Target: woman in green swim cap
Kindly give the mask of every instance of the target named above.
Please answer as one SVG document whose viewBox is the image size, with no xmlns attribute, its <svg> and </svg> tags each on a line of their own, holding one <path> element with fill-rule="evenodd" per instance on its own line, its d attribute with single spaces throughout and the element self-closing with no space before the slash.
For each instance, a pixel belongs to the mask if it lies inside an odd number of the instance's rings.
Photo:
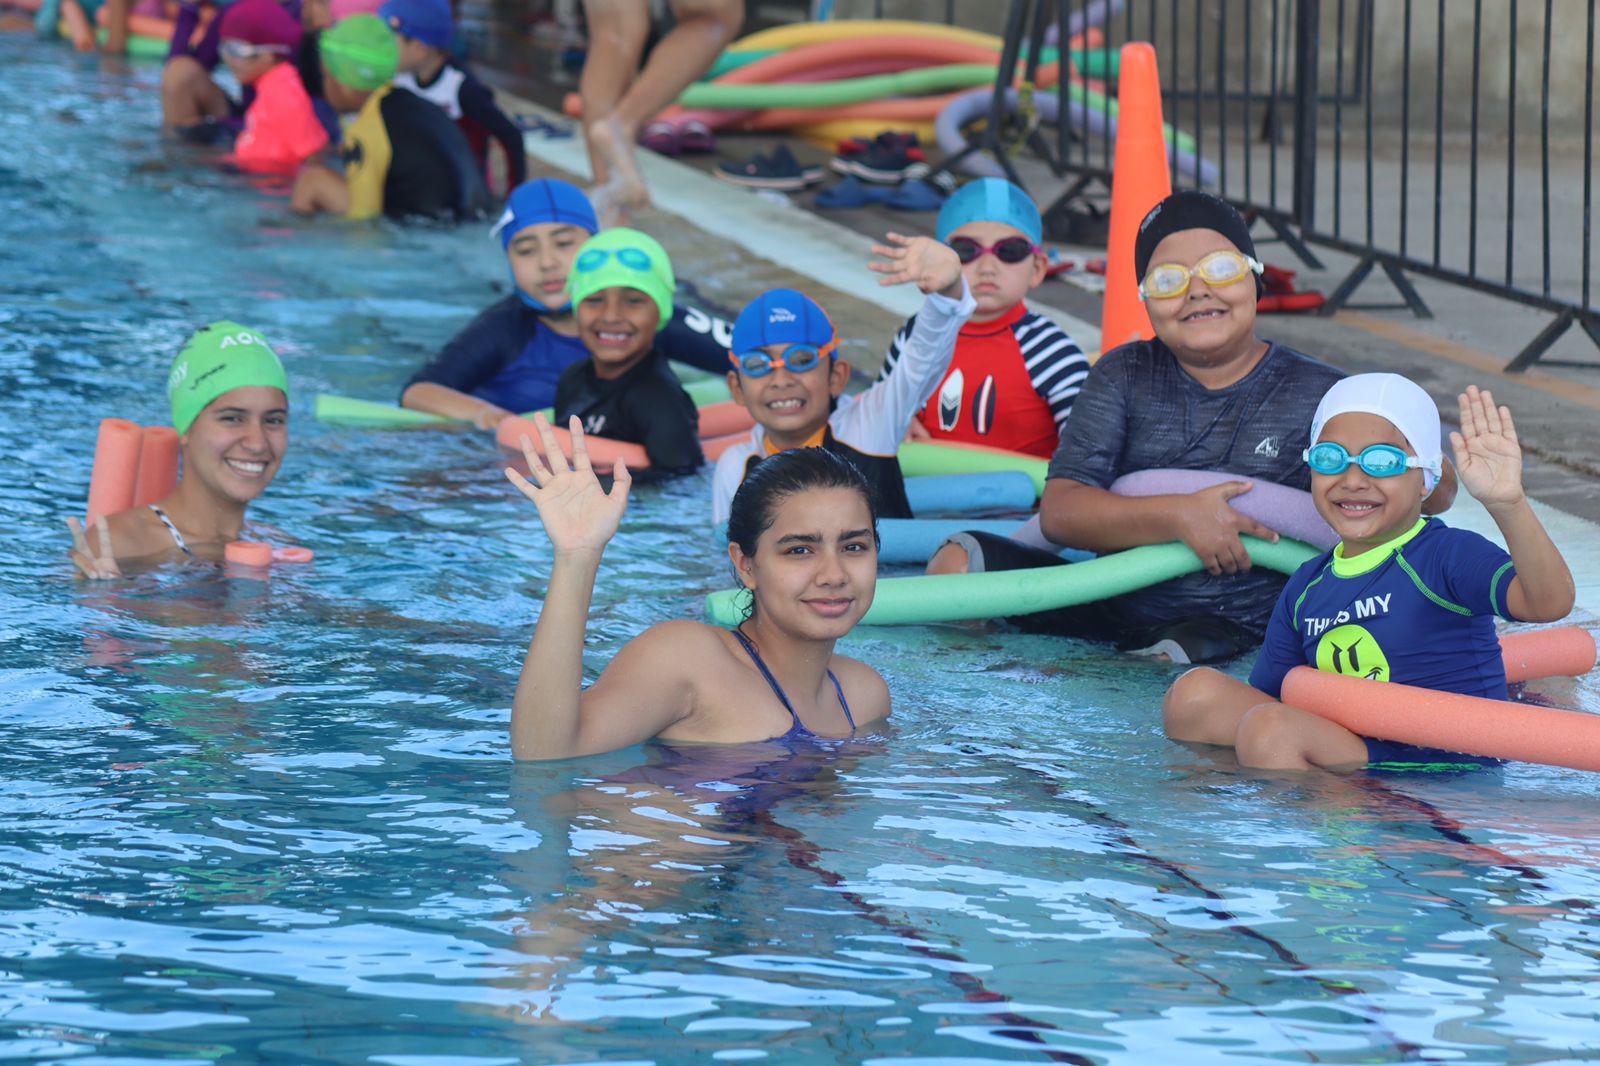
<svg viewBox="0 0 1600 1066">
<path fill-rule="evenodd" d="M 183 475 L 174 490 L 158 502 L 97 519 L 93 531 L 84 530 L 75 517 L 67 519 L 73 535 L 72 559 L 85 578 L 98 579 L 122 577 L 121 564 L 131 561 L 153 564 L 189 557 L 222 560 L 227 543 L 239 539 L 248 506 L 273 481 L 287 446 L 287 378 L 279 360 L 260 332 L 231 321 L 217 321 L 191 336 L 172 364 L 167 385 L 173 422 L 180 436 Z"/>
</svg>

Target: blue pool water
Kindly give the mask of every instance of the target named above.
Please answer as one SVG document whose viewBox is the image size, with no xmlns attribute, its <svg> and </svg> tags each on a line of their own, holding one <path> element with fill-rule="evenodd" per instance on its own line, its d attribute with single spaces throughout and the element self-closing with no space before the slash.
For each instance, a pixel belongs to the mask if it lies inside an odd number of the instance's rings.
<svg viewBox="0 0 1600 1066">
<path fill-rule="evenodd" d="M 534 513 L 507 488 L 491 445 L 473 434 L 365 432 L 319 426 L 307 416 L 315 392 L 391 397 L 417 361 L 490 297 L 503 272 L 493 244 L 476 231 L 354 229 L 286 222 L 281 199 L 213 171 L 154 136 L 153 70 L 124 74 L 14 36 L 0 38 L 0 269 L 1 521 L 9 538 L 0 573 L 0 1062 L 461 1064 L 590 1062 L 985 1063 L 1571 1062 L 1600 1060 L 1600 830 L 1593 777 L 1527 765 L 1468 777 L 1252 777 L 1161 739 L 1156 706 L 1173 668 L 1106 658 L 1084 645 L 961 627 L 861 630 L 847 649 L 883 668 L 897 697 L 893 732 L 783 765 L 737 749 L 676 761 L 651 748 L 556 766 L 514 767 L 506 755 L 506 713 L 549 561 Z M 165 419 L 160 383 L 175 343 L 195 324 L 226 314 L 260 326 L 285 355 L 294 389 L 293 444 L 282 475 L 253 514 L 318 549 L 317 564 L 257 583 L 196 566 L 90 588 L 70 578 L 62 519 L 81 505 L 97 418 Z M 705 477 L 639 493 L 601 579 L 590 636 L 591 670 L 649 622 L 692 615 L 724 574 L 704 535 Z M 1546 684 L 1549 698 L 1600 710 L 1600 692 L 1591 682 Z"/>
</svg>

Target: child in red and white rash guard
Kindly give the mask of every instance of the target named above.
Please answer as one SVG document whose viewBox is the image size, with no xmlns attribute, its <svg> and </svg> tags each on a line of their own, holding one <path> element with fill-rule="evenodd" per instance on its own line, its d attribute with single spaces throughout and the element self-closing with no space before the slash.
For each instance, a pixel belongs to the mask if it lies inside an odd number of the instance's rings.
<svg viewBox="0 0 1600 1066">
<path fill-rule="evenodd" d="M 937 219 L 936 236 L 956 250 L 978 309 L 960 331 L 951 367 L 913 424 L 912 437 L 980 444 L 1047 458 L 1055 452 L 1059 434 L 1090 365 L 1076 342 L 1052 321 L 1028 309 L 1023 297 L 1044 279 L 1045 258 L 1041 250 L 1042 223 L 1036 206 L 1023 190 L 1001 179 L 981 179 L 964 187 L 947 201 Z M 892 341 L 882 372 L 886 377 L 898 361 L 916 322 L 913 316 Z"/>
</svg>

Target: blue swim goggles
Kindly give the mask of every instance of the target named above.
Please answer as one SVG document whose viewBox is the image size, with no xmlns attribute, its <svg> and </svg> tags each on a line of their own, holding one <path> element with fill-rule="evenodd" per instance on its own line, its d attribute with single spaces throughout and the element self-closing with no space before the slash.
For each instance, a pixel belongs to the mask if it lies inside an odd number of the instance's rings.
<svg viewBox="0 0 1600 1066">
<path fill-rule="evenodd" d="M 1409 469 L 1419 468 L 1437 473 L 1435 461 L 1429 461 L 1408 455 L 1399 447 L 1388 444 L 1369 445 L 1356 456 L 1352 456 L 1344 446 L 1335 442 L 1321 442 L 1304 451 L 1303 458 L 1315 473 L 1330 476 L 1340 475 L 1354 462 L 1368 476 L 1375 478 L 1387 478 L 1401 475 Z"/>
<path fill-rule="evenodd" d="M 774 357 L 759 349 L 736 355 L 730 352 L 729 357 L 731 363 L 746 376 L 753 378 L 765 377 L 781 366 L 793 373 L 803 373 L 816 367 L 825 356 L 831 359 L 836 345 L 831 343 L 820 348 L 813 345 L 796 343 L 788 346 L 780 356 Z"/>
<path fill-rule="evenodd" d="M 613 255 L 622 266 L 633 271 L 646 272 L 652 270 L 653 262 L 651 256 L 641 249 L 629 247 L 614 249 L 591 249 L 582 253 L 575 261 L 574 267 L 577 271 L 588 273 L 601 268 Z"/>
</svg>

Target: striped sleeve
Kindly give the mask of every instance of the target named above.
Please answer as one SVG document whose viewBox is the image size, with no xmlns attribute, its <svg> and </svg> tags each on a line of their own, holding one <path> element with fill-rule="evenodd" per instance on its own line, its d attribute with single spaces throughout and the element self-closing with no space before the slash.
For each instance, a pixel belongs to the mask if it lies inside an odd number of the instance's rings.
<svg viewBox="0 0 1600 1066">
<path fill-rule="evenodd" d="M 1064 424 L 1090 368 L 1086 357 L 1077 343 L 1053 321 L 1037 313 L 1028 313 L 1016 322 L 1012 329 L 1035 392 L 1048 404 L 1057 427 Z"/>
<path fill-rule="evenodd" d="M 903 354 L 905 344 L 911 334 L 916 322 L 916 316 L 912 315 L 895 335 L 891 342 L 880 371 L 879 380 L 885 379 L 894 368 Z"/>
</svg>

